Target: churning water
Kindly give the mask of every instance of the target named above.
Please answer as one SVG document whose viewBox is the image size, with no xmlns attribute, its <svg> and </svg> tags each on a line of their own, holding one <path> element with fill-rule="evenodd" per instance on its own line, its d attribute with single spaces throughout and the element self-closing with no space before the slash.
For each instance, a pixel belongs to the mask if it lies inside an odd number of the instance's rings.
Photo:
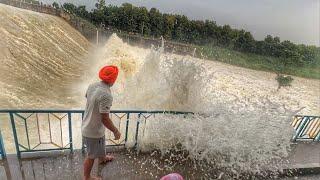
<svg viewBox="0 0 320 180">
<path fill-rule="evenodd" d="M 184 151 L 188 153 L 182 158 L 188 158 L 204 170 L 204 177 L 211 167 L 222 168 L 226 171 L 236 174 L 243 173 L 262 173 L 268 170 L 276 170 L 281 169 L 281 162 L 288 154 L 292 132 L 290 125 L 291 117 L 299 111 L 304 114 L 319 114 L 319 81 L 296 78 L 291 88 L 284 88 L 277 92 L 277 83 L 274 79 L 275 75 L 265 72 L 260 72 L 232 66 L 221 63 L 198 59 L 188 56 L 180 56 L 163 52 L 163 47 L 153 47 L 145 49 L 128 45 L 115 35 L 111 36 L 104 46 L 96 50 L 90 50 L 90 45 L 83 37 L 64 22 L 58 18 L 20 10 L 10 11 L 10 8 L 0 5 L 0 38 L 6 41 L 1 41 L 0 60 L 0 93 L 1 108 L 66 108 L 83 109 L 85 102 L 84 93 L 89 83 L 97 81 L 97 71 L 106 64 L 116 64 L 120 69 L 119 79 L 113 88 L 114 100 L 113 109 L 173 110 L 190 111 L 197 112 L 194 116 L 184 118 L 179 116 L 162 116 L 142 124 L 145 128 L 144 136 L 139 140 L 139 148 L 143 151 L 158 149 L 165 155 L 173 151 Z M 10 127 L 5 123 L 2 127 Z"/>
<path fill-rule="evenodd" d="M 118 82 L 114 85 L 113 92 L 115 97 L 114 108 L 119 109 L 177 110 L 198 112 L 194 116 L 185 118 L 177 116 L 165 116 L 153 119 L 144 124 L 145 128 L 144 136 L 140 139 L 139 146 L 140 150 L 147 151 L 158 149 L 164 154 L 170 153 L 173 149 L 177 151 L 182 150 L 188 152 L 187 158 L 201 165 L 205 164 L 205 168 L 210 172 L 210 167 L 218 167 L 235 174 L 240 173 L 259 173 L 268 170 L 279 170 L 283 164 L 283 158 L 287 156 L 290 149 L 290 140 L 292 133 L 290 126 L 291 117 L 299 111 L 301 107 L 297 104 L 291 104 L 291 100 L 286 102 L 281 100 L 281 96 L 275 95 L 277 87 L 265 87 L 263 80 L 257 81 L 251 80 L 246 75 L 254 76 L 254 72 L 240 75 L 239 69 L 235 68 L 235 72 L 228 72 L 224 69 L 222 64 L 214 64 L 208 61 L 164 53 L 162 48 L 143 49 L 130 46 L 113 34 L 102 49 L 96 53 L 98 61 L 90 70 L 93 74 L 84 79 L 89 79 L 83 86 L 97 79 L 95 75 L 99 68 L 106 63 L 118 65 L 121 69 Z M 252 83 L 252 87 L 246 87 L 238 82 L 236 75 Z M 267 94 L 262 91 L 272 91 L 273 88 L 273 94 Z"/>
<path fill-rule="evenodd" d="M 196 116 L 186 118 L 170 116 L 154 119 L 146 124 L 146 132 L 140 143 L 141 151 L 148 151 L 154 149 L 160 149 L 163 153 L 168 152 L 178 144 L 181 149 L 188 151 L 188 157 L 197 161 L 201 160 L 216 167 L 224 167 L 233 172 L 256 172 L 268 170 L 279 170 L 281 165 L 280 161 L 288 155 L 289 143 L 292 132 L 289 126 L 292 116 L 297 112 L 283 105 L 272 101 L 269 97 L 249 98 L 243 98 L 237 97 L 229 92 L 215 89 L 217 81 L 215 77 L 218 70 L 211 66 L 209 62 L 203 61 L 189 57 L 181 57 L 163 53 L 162 48 L 156 49 L 146 50 L 145 57 L 141 59 L 145 62 L 133 61 L 129 54 L 118 55 L 121 58 L 112 59 L 111 62 L 128 70 L 123 73 L 119 83 L 113 87 L 115 96 L 118 101 L 115 105 L 124 108 L 166 109 L 199 112 Z M 112 55 L 111 49 L 117 53 L 124 52 L 119 49 L 131 49 L 114 35 L 110 39 L 105 48 L 105 54 Z M 109 44 L 117 45 L 116 49 L 108 48 Z M 133 52 L 137 53 L 132 47 Z"/>
</svg>

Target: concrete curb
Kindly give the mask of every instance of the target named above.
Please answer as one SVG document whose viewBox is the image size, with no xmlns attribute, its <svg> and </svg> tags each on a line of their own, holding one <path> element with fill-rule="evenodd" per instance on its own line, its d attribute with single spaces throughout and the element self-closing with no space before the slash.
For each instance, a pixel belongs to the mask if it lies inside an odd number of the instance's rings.
<svg viewBox="0 0 320 180">
<path fill-rule="evenodd" d="M 283 175 L 281 176 L 285 177 L 289 177 L 305 175 L 320 175 L 320 166 L 315 166 L 313 167 L 312 166 L 308 167 L 295 168 L 289 169 L 284 169 L 282 173 Z"/>
</svg>

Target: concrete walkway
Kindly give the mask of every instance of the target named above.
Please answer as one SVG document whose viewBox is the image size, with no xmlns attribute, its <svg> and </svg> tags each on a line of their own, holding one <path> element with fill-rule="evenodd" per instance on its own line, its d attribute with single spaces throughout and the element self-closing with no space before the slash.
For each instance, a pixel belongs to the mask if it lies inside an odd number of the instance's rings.
<svg viewBox="0 0 320 180">
<path fill-rule="evenodd" d="M 95 163 L 93 173 L 102 175 L 103 179 L 110 180 L 147 180 L 160 179 L 161 176 L 173 172 L 178 172 L 182 174 L 186 180 L 190 179 L 191 180 L 216 178 L 226 179 L 231 178 L 225 175 L 227 174 L 221 175 L 222 169 L 209 169 L 203 171 L 195 166 L 191 161 L 183 161 L 179 159 L 174 159 L 169 161 L 160 158 L 160 154 L 154 153 L 138 154 L 135 152 L 125 151 L 121 150 L 113 153 L 116 158 L 114 161 L 102 166 Z M 76 151 L 73 155 L 69 155 L 69 152 L 63 155 L 51 154 L 46 155 L 45 158 L 31 158 L 19 160 L 15 155 L 9 155 L 6 161 L 0 161 L 0 180 L 19 180 L 27 180 L 57 180 L 61 179 L 66 180 L 74 180 L 81 179 L 83 171 L 82 168 L 82 164 L 84 157 L 80 151 Z M 286 180 L 301 179 L 320 179 L 320 143 L 297 143 L 294 147 L 292 152 L 288 159 L 289 163 L 283 168 L 292 173 L 292 177 L 281 177 Z M 170 164 L 173 162 L 177 162 L 174 164 Z M 267 178 L 259 178 L 262 179 L 269 179 Z M 255 177 L 254 177 L 254 179 L 260 179 Z"/>
<path fill-rule="evenodd" d="M 290 169 L 299 168 L 301 169 L 306 168 L 320 168 L 320 142 L 308 143 L 304 143 L 300 142 L 300 143 L 295 144 L 293 148 L 292 147 L 293 151 L 290 153 L 289 160 L 289 167 Z"/>
</svg>

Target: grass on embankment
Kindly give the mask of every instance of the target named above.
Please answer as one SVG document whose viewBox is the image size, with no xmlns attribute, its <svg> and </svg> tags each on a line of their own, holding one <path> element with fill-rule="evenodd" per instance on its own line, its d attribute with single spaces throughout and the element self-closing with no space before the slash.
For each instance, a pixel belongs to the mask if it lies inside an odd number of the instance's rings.
<svg viewBox="0 0 320 180">
<path fill-rule="evenodd" d="M 197 53 L 198 57 L 202 57 L 206 59 L 214 60 L 223 62 L 229 64 L 256 70 L 267 71 L 277 73 L 277 68 L 276 64 L 282 61 L 282 59 L 274 57 L 265 56 L 247 53 L 244 53 L 228 49 L 215 46 L 202 46 L 197 48 L 198 49 Z M 318 54 L 316 63 L 310 65 L 306 65 L 302 67 L 296 66 L 297 67 L 291 66 L 286 66 L 282 73 L 286 74 L 300 77 L 316 79 L 320 79 L 320 54 Z"/>
</svg>

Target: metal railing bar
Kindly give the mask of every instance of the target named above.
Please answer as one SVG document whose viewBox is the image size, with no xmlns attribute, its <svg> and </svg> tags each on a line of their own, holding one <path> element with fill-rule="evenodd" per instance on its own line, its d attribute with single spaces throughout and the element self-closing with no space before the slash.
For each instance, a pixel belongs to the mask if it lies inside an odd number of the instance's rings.
<svg viewBox="0 0 320 180">
<path fill-rule="evenodd" d="M 320 116 L 312 115 L 295 115 L 295 117 L 302 117 L 300 118 L 307 117 L 311 117 L 320 118 Z"/>
<path fill-rule="evenodd" d="M 298 139 L 308 139 L 313 140 L 313 138 L 307 137 L 301 137 Z"/>
<path fill-rule="evenodd" d="M 55 113 L 50 113 L 51 115 L 60 120 L 60 117 L 54 114 Z"/>
<path fill-rule="evenodd" d="M 140 118 L 142 113 L 139 113 L 138 116 L 136 128 L 135 141 L 134 149 L 135 148 L 137 148 L 138 142 L 138 136 L 139 130 Z"/>
<path fill-rule="evenodd" d="M 27 137 L 28 149 L 32 149 L 30 147 L 30 142 L 28 130 L 27 120 L 26 119 L 24 120 L 26 135 Z"/>
<path fill-rule="evenodd" d="M 25 118 L 26 120 L 34 114 L 35 113 L 31 113 L 30 115 Z"/>
<path fill-rule="evenodd" d="M 315 138 L 317 135 L 318 134 L 320 134 L 320 120 L 319 123 L 317 127 L 314 131 L 313 133 Z"/>
<path fill-rule="evenodd" d="M 63 148 L 63 137 L 62 128 L 62 124 L 61 119 L 59 119 L 60 131 L 60 137 L 61 145 Z"/>
<path fill-rule="evenodd" d="M 307 130 L 308 125 L 309 127 L 310 122 L 311 122 L 309 117 L 307 117 L 305 121 L 306 121 L 306 122 L 303 127 L 301 131 L 300 132 L 299 137 L 301 137 L 305 135 Z"/>
<path fill-rule="evenodd" d="M 121 120 L 120 118 L 118 128 L 119 132 L 121 132 Z M 117 141 L 119 141 L 118 139 Z"/>
<path fill-rule="evenodd" d="M 320 127 L 318 130 L 318 134 L 315 138 L 314 141 L 320 141 Z"/>
<path fill-rule="evenodd" d="M 128 113 L 124 113 L 122 116 L 118 116 L 117 113 L 110 113 L 112 114 L 119 118 L 120 120 Z M 121 114 L 122 114 L 122 113 L 121 112 Z"/>
<path fill-rule="evenodd" d="M 302 138 L 300 138 L 295 141 L 293 142 L 314 142 L 314 139 Z"/>
<path fill-rule="evenodd" d="M 37 124 L 38 138 L 40 145 L 41 143 L 41 137 L 40 133 L 39 120 L 38 113 L 36 113 L 36 120 Z"/>
<path fill-rule="evenodd" d="M 38 144 L 31 149 L 33 150 L 42 144 L 40 143 Z"/>
<path fill-rule="evenodd" d="M 72 121 L 71 116 L 72 115 L 71 112 L 68 112 L 68 118 L 69 132 L 69 137 L 70 149 L 72 153 L 73 151 L 73 147 L 72 132 L 72 124 L 71 119 Z"/>
<path fill-rule="evenodd" d="M 149 115 L 142 114 L 142 116 L 146 119 L 153 115 L 155 114 L 147 114 Z"/>
<path fill-rule="evenodd" d="M 17 156 L 19 158 L 21 157 L 21 153 L 20 153 L 18 140 L 17 135 L 15 124 L 14 119 L 13 113 L 11 112 L 9 113 L 12 129 L 14 137 L 15 144 Z"/>
<path fill-rule="evenodd" d="M 26 118 L 18 113 L 12 113 L 15 115 L 19 117 L 24 120 L 26 120 Z"/>
<path fill-rule="evenodd" d="M 67 114 L 64 115 L 60 117 L 54 113 L 49 113 L 55 117 L 60 120 L 67 116 Z"/>
<path fill-rule="evenodd" d="M 128 129 L 129 123 L 130 113 L 127 113 L 126 127 L 125 141 L 126 142 L 127 142 L 128 136 Z"/>
<path fill-rule="evenodd" d="M 60 117 L 60 119 L 62 119 L 68 115 L 66 113 L 65 115 Z"/>
<path fill-rule="evenodd" d="M 82 113 L 85 111 L 83 110 L 35 110 L 23 109 L 19 110 L 13 109 L 2 109 L 1 108 L 0 113 Z M 112 113 L 138 113 L 136 114 L 143 113 L 147 113 L 164 114 L 195 114 L 192 112 L 174 111 L 150 111 L 132 110 L 113 110 L 109 112 Z"/>
<path fill-rule="evenodd" d="M 320 131 L 320 121 L 317 122 L 319 123 L 315 126 L 314 131 L 313 129 L 310 134 L 314 139 Z"/>
<path fill-rule="evenodd" d="M 6 152 L 4 146 L 4 144 L 1 131 L 0 129 L 0 156 L 2 159 L 6 158 Z"/>
<path fill-rule="evenodd" d="M 30 148 L 28 148 L 20 144 L 19 143 L 19 147 L 21 147 L 26 150 L 30 150 Z"/>
<path fill-rule="evenodd" d="M 51 144 L 59 148 L 63 148 L 63 146 L 61 146 L 53 142 Z"/>
<path fill-rule="evenodd" d="M 51 127 L 50 118 L 50 114 L 49 113 L 47 114 L 48 120 L 49 132 L 50 142 L 52 142 L 52 138 Z"/>
<path fill-rule="evenodd" d="M 71 144 L 69 143 L 68 143 L 64 146 L 62 147 L 67 148 L 67 146 Z M 70 148 L 71 147 L 68 148 L 69 150 Z"/>
<path fill-rule="evenodd" d="M 302 121 L 302 117 L 294 117 L 294 119 L 292 124 L 293 128 L 294 126 L 296 130 L 297 129 Z M 297 127 L 297 128 L 296 129 L 296 127 Z"/>
<path fill-rule="evenodd" d="M 22 110 L 16 109 L 0 109 L 0 113 L 66 113 L 70 112 L 75 113 L 81 113 L 85 111 L 83 110 L 58 110 L 52 109 L 52 110 L 32 109 L 20 109 Z"/>
<path fill-rule="evenodd" d="M 63 150 L 67 150 L 70 148 L 52 148 L 48 149 L 44 149 L 32 150 L 21 150 L 20 152 L 22 153 L 35 152 L 50 151 L 56 151 Z"/>
<path fill-rule="evenodd" d="M 296 130 L 295 134 L 293 138 L 293 140 L 297 140 L 295 139 L 299 138 L 300 134 L 301 134 L 302 130 L 304 127 L 307 121 L 307 120 L 303 118 L 302 120 L 301 118 L 301 123 L 299 123 L 299 125 Z"/>
<path fill-rule="evenodd" d="M 318 123 L 319 122 L 319 126 L 320 125 L 320 121 L 319 121 L 316 120 L 318 119 L 313 119 L 311 124 L 307 131 L 307 134 L 311 136 L 309 137 L 312 137 L 314 131 L 317 129 Z"/>
<path fill-rule="evenodd" d="M 52 144 L 54 142 L 43 142 L 40 144 Z"/>
<path fill-rule="evenodd" d="M 35 113 L 30 113 L 30 115 L 26 117 L 23 116 L 18 113 L 13 113 L 22 119 L 26 120 L 34 114 Z"/>
</svg>

